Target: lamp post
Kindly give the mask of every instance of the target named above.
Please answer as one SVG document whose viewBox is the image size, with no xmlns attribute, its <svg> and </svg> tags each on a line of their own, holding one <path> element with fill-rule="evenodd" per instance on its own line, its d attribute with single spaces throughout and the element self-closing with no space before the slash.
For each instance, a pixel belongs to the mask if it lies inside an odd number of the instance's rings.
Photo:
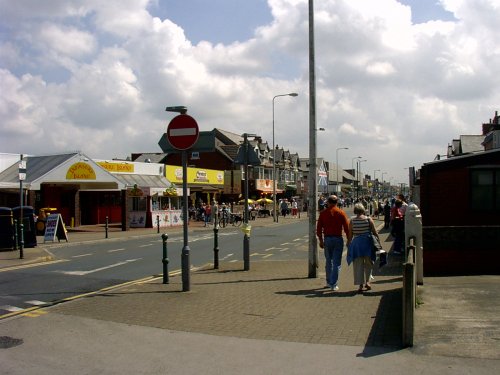
<svg viewBox="0 0 500 375">
<path fill-rule="evenodd" d="M 363 160 L 359 160 L 357 161 L 357 165 L 358 173 L 357 171 L 358 176 L 357 183 L 357 199 L 359 198 L 360 182 L 362 182 L 361 170 L 361 166 L 360 163 L 368 161 L 365 159 Z"/>
<path fill-rule="evenodd" d="M 374 170 L 373 177 L 373 193 L 375 196 L 376 188 L 376 172 L 381 170 L 379 168 L 378 170 Z"/>
<path fill-rule="evenodd" d="M 316 129 L 316 102 L 315 57 L 314 32 L 314 7 L 313 0 L 308 0 L 308 32 L 309 42 L 309 163 L 310 161 L 309 171 L 313 171 L 313 173 L 309 172 L 308 179 L 308 214 L 309 218 L 308 229 L 309 238 L 308 249 L 308 278 L 317 278 L 318 260 L 318 255 L 316 231 L 316 203 L 317 195 L 316 172 Z"/>
<path fill-rule="evenodd" d="M 272 100 L 272 133 L 273 155 L 273 221 L 277 223 L 276 206 L 276 165 L 275 161 L 276 157 L 275 138 L 275 100 L 277 97 L 288 96 L 296 97 L 299 95 L 296 93 L 289 93 L 287 94 L 282 94 L 274 96 Z"/>
<path fill-rule="evenodd" d="M 356 179 L 356 192 L 357 190 L 357 175 L 356 171 L 354 167 L 354 160 L 359 159 L 363 159 L 361 158 L 363 157 L 360 156 L 352 158 L 352 169 L 354 176 L 355 181 Z"/>
<path fill-rule="evenodd" d="M 385 187 L 384 178 L 384 174 L 387 174 L 387 172 L 382 172 L 381 174 L 382 188 L 382 192 L 385 196 Z"/>
<path fill-rule="evenodd" d="M 336 177 L 337 193 L 338 193 L 342 190 L 338 188 L 339 183 L 338 168 L 339 170 L 338 157 L 338 151 L 341 150 L 347 150 L 350 148 L 345 147 L 341 148 L 337 148 L 336 151 Z"/>
</svg>

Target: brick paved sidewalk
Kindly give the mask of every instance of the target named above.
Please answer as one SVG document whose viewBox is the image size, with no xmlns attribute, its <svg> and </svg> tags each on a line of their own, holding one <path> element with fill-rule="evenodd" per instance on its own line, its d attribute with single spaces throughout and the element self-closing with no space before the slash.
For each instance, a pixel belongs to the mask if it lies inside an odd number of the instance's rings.
<svg viewBox="0 0 500 375">
<path fill-rule="evenodd" d="M 221 270 L 204 270 L 191 273 L 191 292 L 182 292 L 181 277 L 171 277 L 169 285 L 164 285 L 160 279 L 85 298 L 52 308 L 53 312 L 122 323 L 176 330 L 245 338 L 279 340 L 297 342 L 348 345 L 400 347 L 401 343 L 401 273 L 392 274 L 397 265 L 386 267 L 382 275 L 377 275 L 372 290 L 363 294 L 356 294 L 357 286 L 353 285 L 352 267 L 343 264 L 340 281 L 340 289 L 337 293 L 324 288 L 324 262 L 320 264 L 319 278 L 307 279 L 307 258 L 303 260 L 287 261 L 268 261 L 252 262 L 250 271 L 242 271 L 243 263 L 221 263 Z"/>
</svg>

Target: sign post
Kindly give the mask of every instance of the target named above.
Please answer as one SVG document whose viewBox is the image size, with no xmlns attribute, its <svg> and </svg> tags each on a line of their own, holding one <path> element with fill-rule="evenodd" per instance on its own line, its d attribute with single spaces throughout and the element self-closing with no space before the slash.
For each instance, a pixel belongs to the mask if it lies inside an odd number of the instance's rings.
<svg viewBox="0 0 500 375">
<path fill-rule="evenodd" d="M 182 152 L 183 190 L 183 205 L 182 209 L 183 221 L 183 235 L 184 241 L 181 256 L 181 264 L 183 291 L 190 291 L 190 250 L 188 242 L 188 219 L 189 221 L 188 210 L 187 181 L 187 150 L 191 148 L 197 142 L 199 135 L 199 130 L 198 125 L 194 118 L 184 113 L 188 112 L 186 107 L 167 107 L 167 111 L 180 112 L 181 114 L 173 118 L 170 122 L 167 129 L 167 138 L 170 144 L 173 148 Z"/>
<path fill-rule="evenodd" d="M 23 154 L 20 155 L 19 170 L 20 192 L 20 207 L 19 230 L 19 241 L 20 259 L 24 259 L 24 230 L 23 226 L 24 222 L 23 211 L 23 182 L 26 178 L 26 161 L 23 160 Z"/>
</svg>

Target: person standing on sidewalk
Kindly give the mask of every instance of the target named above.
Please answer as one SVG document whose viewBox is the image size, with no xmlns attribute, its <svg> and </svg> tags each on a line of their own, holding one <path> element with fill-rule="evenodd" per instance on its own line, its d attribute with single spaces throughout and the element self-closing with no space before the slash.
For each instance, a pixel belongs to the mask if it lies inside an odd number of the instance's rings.
<svg viewBox="0 0 500 375">
<path fill-rule="evenodd" d="M 347 258 L 347 264 L 353 263 L 354 284 L 359 286 L 358 293 L 363 292 L 363 285 L 367 290 L 371 290 L 370 279 L 375 259 L 375 255 L 373 250 L 372 234 L 380 241 L 380 239 L 371 217 L 365 215 L 366 211 L 362 204 L 358 203 L 354 207 L 354 213 L 356 217 L 352 218 L 349 224 L 349 230 L 347 242 L 348 249 Z"/>
<path fill-rule="evenodd" d="M 349 220 L 344 211 L 337 207 L 338 199 L 336 195 L 330 195 L 327 200 L 327 208 L 320 212 L 317 224 L 316 233 L 318 237 L 320 248 L 324 249 L 326 264 L 325 268 L 326 272 L 326 287 L 330 288 L 335 291 L 339 289 L 338 284 L 338 280 L 341 267 L 342 254 L 344 245 L 344 241 L 342 235 L 342 230 L 346 235 L 348 234 Z"/>
</svg>

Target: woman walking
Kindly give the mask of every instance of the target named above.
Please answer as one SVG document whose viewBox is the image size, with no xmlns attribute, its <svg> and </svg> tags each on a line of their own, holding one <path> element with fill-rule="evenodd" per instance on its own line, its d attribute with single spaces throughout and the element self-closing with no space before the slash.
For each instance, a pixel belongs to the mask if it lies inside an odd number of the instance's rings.
<svg viewBox="0 0 500 375">
<path fill-rule="evenodd" d="M 370 277 L 374 263 L 376 258 L 376 254 L 373 250 L 373 244 L 371 234 L 380 240 L 373 221 L 370 217 L 365 216 L 365 208 L 362 204 L 358 203 L 354 205 L 354 214 L 357 216 L 350 220 L 347 241 L 348 250 L 347 255 L 347 264 L 353 263 L 354 284 L 359 286 L 358 293 L 363 292 L 363 287 L 367 290 L 371 290 Z"/>
</svg>

